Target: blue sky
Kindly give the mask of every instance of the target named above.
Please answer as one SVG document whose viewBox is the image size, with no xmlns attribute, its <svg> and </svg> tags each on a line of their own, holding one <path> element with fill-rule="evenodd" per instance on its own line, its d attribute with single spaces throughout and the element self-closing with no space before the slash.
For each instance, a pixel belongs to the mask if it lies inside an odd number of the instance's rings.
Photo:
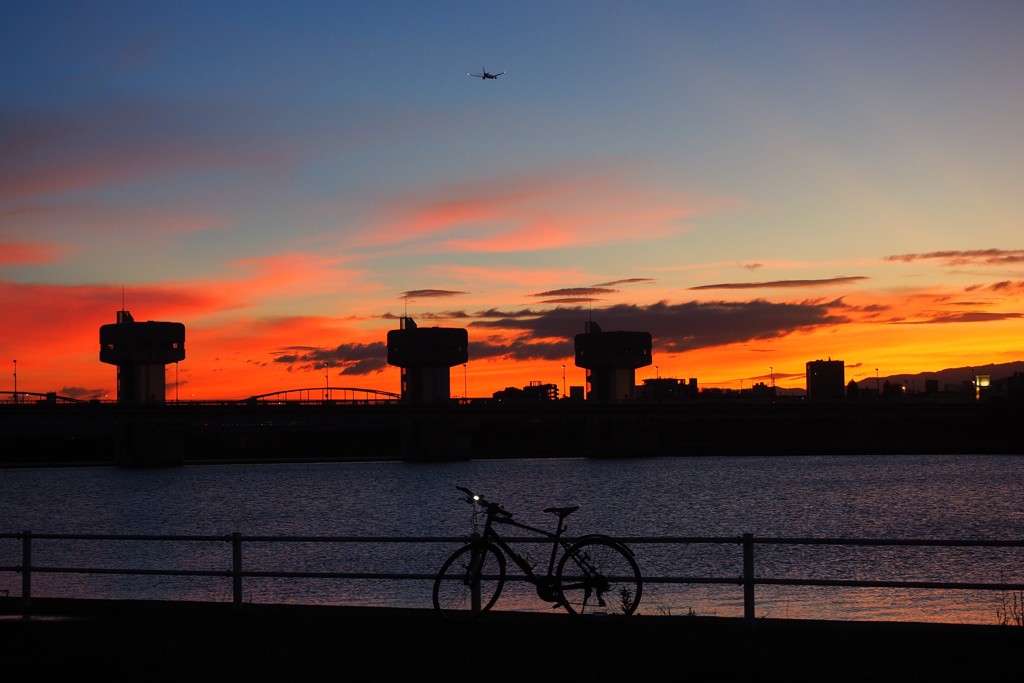
<svg viewBox="0 0 1024 683">
<path fill-rule="evenodd" d="M 398 372 L 383 362 L 379 346 L 398 315 L 469 329 L 476 394 L 558 377 L 586 315 L 613 329 L 642 325 L 654 333 L 658 371 L 727 386 L 759 380 L 770 364 L 780 380 L 802 386 L 803 362 L 825 355 L 847 359 L 851 378 L 883 366 L 900 373 L 1020 359 L 1024 155 L 1024 5 L 1017 2 L 547 2 L 495 3 L 217 2 L 7 2 L 0 10 L 0 144 L 0 296 L 15 334 L 0 342 L 0 353 L 33 370 L 40 390 L 95 395 L 110 389 L 114 371 L 96 362 L 97 331 L 124 302 L 138 319 L 180 320 L 190 331 L 183 381 L 208 397 L 258 393 L 314 381 L 325 358 L 351 383 L 395 390 Z M 494 82 L 466 76 L 483 68 L 507 73 Z"/>
</svg>

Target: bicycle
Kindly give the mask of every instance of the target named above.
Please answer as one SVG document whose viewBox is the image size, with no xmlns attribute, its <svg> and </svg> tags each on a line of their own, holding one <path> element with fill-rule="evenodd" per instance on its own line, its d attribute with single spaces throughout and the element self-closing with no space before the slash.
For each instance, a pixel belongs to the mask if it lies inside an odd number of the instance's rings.
<svg viewBox="0 0 1024 683">
<path fill-rule="evenodd" d="M 612 537 L 595 534 L 569 539 L 562 536 L 566 529 L 565 519 L 580 507 L 549 507 L 543 511 L 558 516 L 555 531 L 549 532 L 515 520 L 509 511 L 464 487 L 456 486 L 467 496 L 465 500 L 474 506 L 473 529 L 469 542 L 452 553 L 441 566 L 433 585 L 433 606 L 438 613 L 449 620 L 468 621 L 491 609 L 497 601 L 506 582 L 507 556 L 522 570 L 525 580 L 535 586 L 538 596 L 575 616 L 603 615 L 612 621 L 635 613 L 642 594 L 642 578 L 632 550 Z M 516 552 L 494 527 L 498 523 L 540 534 L 551 541 L 551 550 L 545 573 L 537 572 L 531 560 Z M 482 514 L 484 518 L 482 532 L 477 519 Z"/>
</svg>

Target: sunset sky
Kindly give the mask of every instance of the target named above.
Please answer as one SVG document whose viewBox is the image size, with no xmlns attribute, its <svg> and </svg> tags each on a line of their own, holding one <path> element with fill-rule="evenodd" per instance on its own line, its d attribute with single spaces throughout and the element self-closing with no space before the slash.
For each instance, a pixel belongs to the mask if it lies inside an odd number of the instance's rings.
<svg viewBox="0 0 1024 683">
<path fill-rule="evenodd" d="M 34 391 L 84 398 L 114 396 L 117 370 L 99 362 L 98 330 L 124 306 L 138 320 L 178 321 L 186 325 L 186 359 L 168 371 L 168 396 L 223 400 L 300 387 L 331 385 L 399 391 L 399 370 L 386 364 L 386 335 L 407 314 L 421 326 L 466 327 L 470 339 L 469 364 L 452 370 L 452 395 L 481 396 L 536 381 L 582 385 L 585 373 L 573 365 L 573 338 L 592 319 L 606 330 L 644 330 L 654 337 L 654 364 L 636 377 L 696 377 L 701 386 L 740 388 L 773 376 L 781 387 L 803 387 L 807 360 L 843 359 L 848 380 L 1024 359 L 1024 2 L 682 2 L 222 2 L 95 2 L 5 2 L 0 7 L 0 390 Z M 507 72 L 496 81 L 469 77 L 482 69 Z"/>
</svg>

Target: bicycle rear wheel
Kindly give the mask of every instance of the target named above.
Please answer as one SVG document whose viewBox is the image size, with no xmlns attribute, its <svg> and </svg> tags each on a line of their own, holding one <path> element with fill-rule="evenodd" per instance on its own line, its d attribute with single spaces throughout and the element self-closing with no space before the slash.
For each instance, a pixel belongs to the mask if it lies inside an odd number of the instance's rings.
<svg viewBox="0 0 1024 683">
<path fill-rule="evenodd" d="M 435 580 L 433 591 L 433 608 L 447 619 L 455 621 L 468 621 L 491 609 L 497 600 L 503 587 L 506 575 L 506 559 L 499 549 L 492 544 L 483 545 L 470 543 L 455 551 L 443 564 Z"/>
<path fill-rule="evenodd" d="M 642 590 L 642 580 L 638 566 L 628 548 L 612 539 L 598 538 L 585 538 L 574 543 L 560 559 L 556 575 L 563 602 L 563 607 L 570 613 L 577 616 L 598 615 L 614 618 L 622 618 L 634 613 L 641 598 Z"/>
</svg>

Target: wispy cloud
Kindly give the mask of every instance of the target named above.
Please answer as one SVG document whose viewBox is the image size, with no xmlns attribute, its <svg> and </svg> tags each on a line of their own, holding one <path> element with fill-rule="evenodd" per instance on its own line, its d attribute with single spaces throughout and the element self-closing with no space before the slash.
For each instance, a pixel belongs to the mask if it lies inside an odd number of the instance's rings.
<svg viewBox="0 0 1024 683">
<path fill-rule="evenodd" d="M 852 276 L 848 277 L 839 277 L 820 279 L 792 280 L 783 280 L 759 282 L 737 283 L 722 283 L 696 286 L 688 288 L 692 290 L 709 290 L 726 289 L 733 290 L 771 288 L 794 288 L 828 286 L 854 283 L 869 279 L 865 276 Z"/>
<path fill-rule="evenodd" d="M 552 305 L 561 304 L 569 304 L 598 301 L 604 296 L 617 293 L 621 291 L 612 287 L 616 285 L 623 285 L 654 282 L 653 278 L 629 278 L 599 284 L 587 287 L 571 287 L 554 289 L 527 295 L 528 297 L 542 299 L 540 303 Z"/>
<path fill-rule="evenodd" d="M 471 318 L 470 314 L 465 311 L 457 310 L 451 310 L 449 311 L 425 311 L 417 313 L 414 317 L 419 320 L 444 321 L 450 321 Z M 377 317 L 383 320 L 397 320 L 406 316 L 388 312 Z"/>
<path fill-rule="evenodd" d="M 988 285 L 984 285 L 973 287 L 968 287 L 965 291 L 973 291 L 979 289 L 1002 293 L 1015 293 L 1024 292 L 1024 281 L 1001 281 Z"/>
<path fill-rule="evenodd" d="M 401 293 L 400 297 L 406 299 L 415 299 L 442 298 L 451 297 L 466 294 L 467 292 L 455 290 L 431 289 L 418 289 L 414 290 L 409 290 Z"/>
<path fill-rule="evenodd" d="M 574 296 L 568 296 L 566 297 L 555 297 L 543 300 L 537 303 L 549 305 L 560 305 L 577 304 L 581 302 L 589 302 L 602 301 L 604 298 L 597 296 L 588 296 L 584 297 Z"/>
<path fill-rule="evenodd" d="M 941 251 L 914 253 L 887 256 L 884 260 L 889 261 L 909 263 L 917 261 L 935 260 L 943 262 L 946 266 L 979 265 L 1000 265 L 1024 263 L 1024 250 L 984 249 L 979 250 Z"/>
<path fill-rule="evenodd" d="M 696 212 L 696 203 L 667 191 L 634 185 L 618 173 L 586 174 L 574 169 L 562 169 L 521 176 L 489 179 L 470 184 L 441 188 L 401 200 L 389 199 L 389 214 L 356 242 L 366 246 L 385 244 L 461 252 L 484 252 L 493 253 L 541 250 L 589 244 L 609 243 L 629 238 L 666 236 L 686 230 L 685 220 Z"/>
<path fill-rule="evenodd" d="M 43 242 L 0 242 L 0 266 L 20 264 L 34 264 L 58 261 L 67 252 L 67 247 L 58 244 Z"/>
<path fill-rule="evenodd" d="M 330 295 L 352 288 L 361 275 L 361 270 L 348 268 L 345 259 L 324 256 L 307 252 L 295 251 L 264 257 L 240 259 L 230 263 L 219 277 L 182 283 L 187 287 L 215 289 L 236 306 L 253 306 L 262 301 L 287 297 Z"/>
<path fill-rule="evenodd" d="M 528 295 L 535 298 L 558 297 L 587 298 L 603 294 L 615 293 L 619 290 L 597 286 L 592 287 L 581 287 L 556 289 Z"/>
<path fill-rule="evenodd" d="M 939 313 L 924 319 L 895 321 L 899 324 L 938 324 L 961 323 L 973 323 L 996 322 L 1024 318 L 1024 314 L 1018 313 L 1007 313 L 970 311 L 955 313 Z"/>
<path fill-rule="evenodd" d="M 656 281 L 654 278 L 643 278 L 637 277 L 635 278 L 629 278 L 596 284 L 595 287 L 611 287 L 629 284 L 641 284 L 652 283 Z"/>
</svg>

